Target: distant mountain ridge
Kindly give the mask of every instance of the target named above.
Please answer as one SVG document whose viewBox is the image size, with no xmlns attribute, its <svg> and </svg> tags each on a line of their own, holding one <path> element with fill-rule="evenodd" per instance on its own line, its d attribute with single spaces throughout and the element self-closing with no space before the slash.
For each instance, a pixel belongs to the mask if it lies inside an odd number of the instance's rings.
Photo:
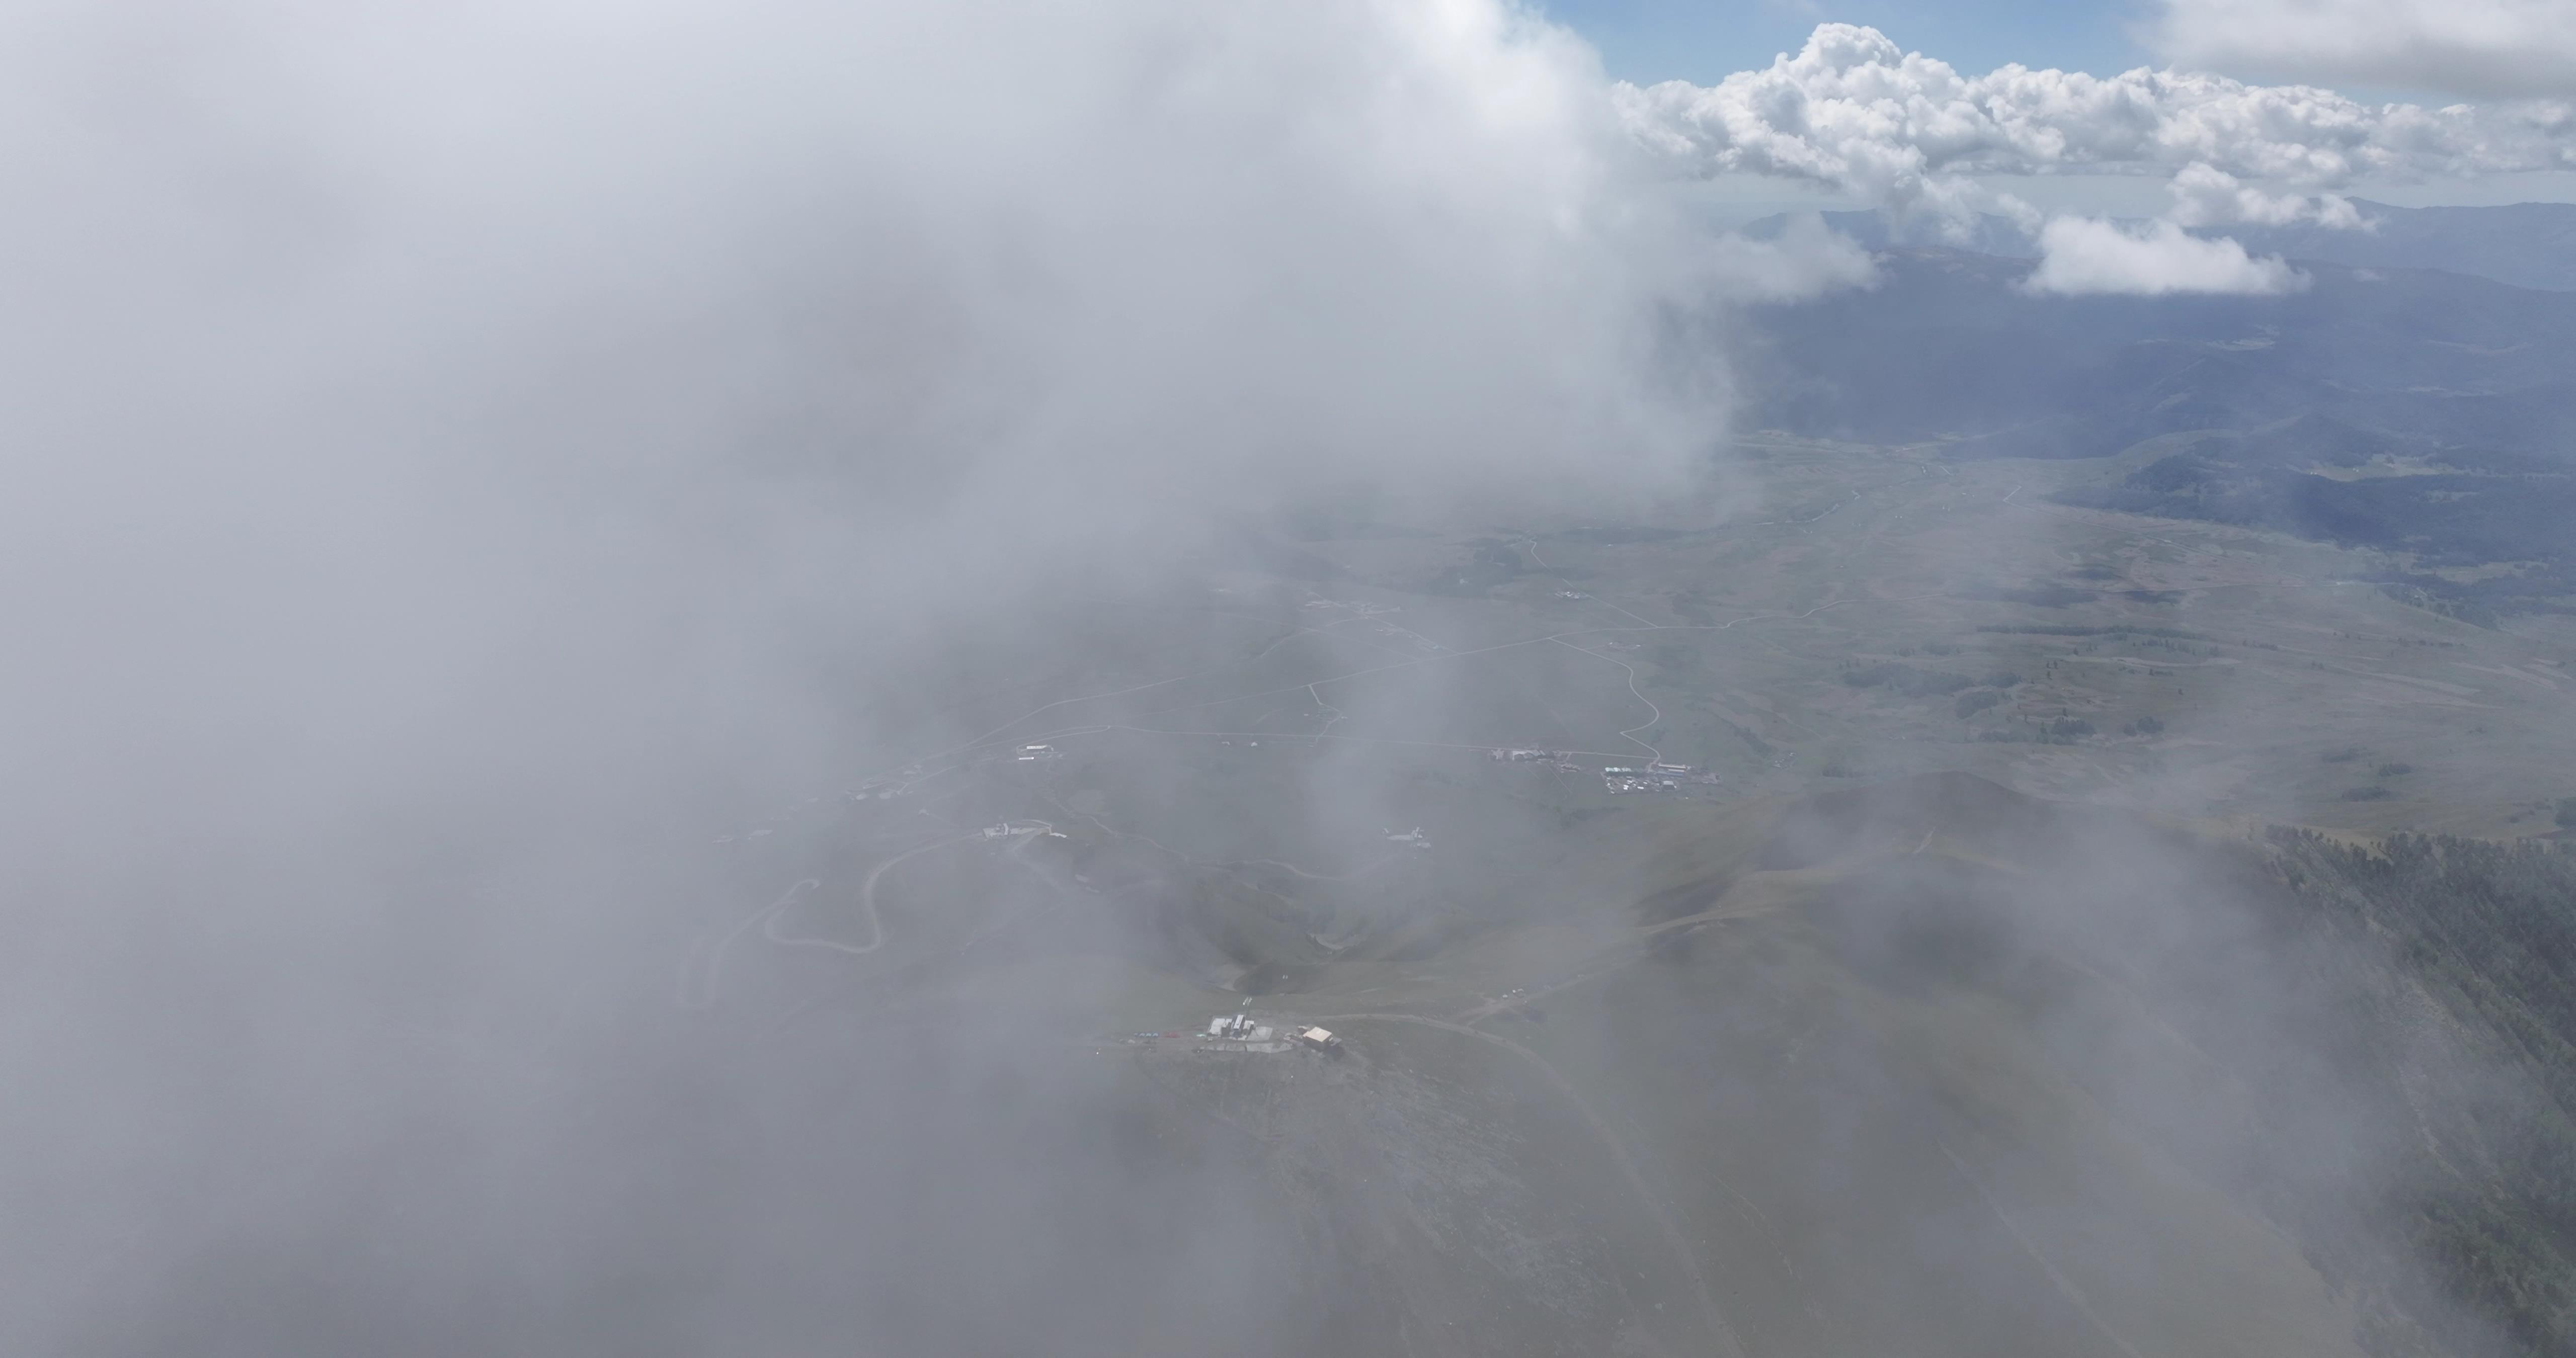
<svg viewBox="0 0 2576 1358">
<path fill-rule="evenodd" d="M 2237 523 L 2400 554 L 2413 565 L 2385 582 L 2402 597 L 2483 624 L 2514 611 L 2576 609 L 2576 291 L 2533 290 L 2445 271 L 2308 263 L 2313 286 L 2285 296 L 2033 297 L 2019 288 L 2032 262 L 1942 248 L 1883 249 L 1878 283 L 1801 303 L 1753 308 L 1737 354 L 1747 426 L 1870 443 L 1931 445 L 1950 458 L 2108 458 L 2135 450 L 2153 457 L 2112 486 L 2063 493 L 2070 502 L 2126 512 Z M 2464 584 L 2437 571 L 2517 562 L 2517 569 Z"/>
<path fill-rule="evenodd" d="M 2467 274 L 2524 288 L 2576 291 L 2576 203 L 2525 203 L 2502 206 L 2410 208 L 2355 199 L 2367 225 L 2361 230 L 2336 230 L 2313 225 L 2208 229 L 2196 234 L 2233 237 L 2254 253 L 2363 268 L 2425 268 Z M 1880 211 L 1822 212 L 1826 225 L 1874 251 L 1900 247 L 1946 247 L 2008 258 L 2035 259 L 2039 253 L 2035 239 L 2009 218 L 1984 213 L 1957 234 L 1945 234 L 1943 224 L 1929 219 L 1900 220 Z M 1755 238 L 1776 238 L 1791 218 L 1783 213 L 1748 224 L 1744 233 Z"/>
</svg>

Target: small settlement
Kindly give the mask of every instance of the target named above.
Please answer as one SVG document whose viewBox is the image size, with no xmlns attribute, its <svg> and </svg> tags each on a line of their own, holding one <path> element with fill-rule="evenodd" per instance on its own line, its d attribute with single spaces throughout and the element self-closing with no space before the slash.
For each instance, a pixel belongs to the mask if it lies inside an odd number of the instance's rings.
<svg viewBox="0 0 2576 1358">
<path fill-rule="evenodd" d="M 1141 1031 L 1120 1039 L 1125 1045 L 1155 1046 L 1186 1041 L 1190 1051 L 1227 1054 L 1279 1054 L 1299 1050 L 1338 1056 L 1344 1049 L 1342 1038 L 1330 1030 L 1314 1025 L 1294 1026 L 1266 1023 L 1243 1011 L 1214 1016 L 1203 1030 L 1185 1034 L 1177 1031 Z"/>
<path fill-rule="evenodd" d="M 1270 1025 L 1257 1023 L 1248 1013 L 1221 1014 L 1212 1020 L 1196 1045 L 1196 1050 L 1206 1052 L 1281 1053 L 1292 1049 L 1292 1042 Z"/>
<path fill-rule="evenodd" d="M 1678 792 L 1686 785 L 1714 785 L 1721 781 L 1719 776 L 1683 764 L 1659 761 L 1640 766 L 1607 766 L 1602 771 L 1606 792 L 1614 795 L 1651 792 Z"/>
</svg>

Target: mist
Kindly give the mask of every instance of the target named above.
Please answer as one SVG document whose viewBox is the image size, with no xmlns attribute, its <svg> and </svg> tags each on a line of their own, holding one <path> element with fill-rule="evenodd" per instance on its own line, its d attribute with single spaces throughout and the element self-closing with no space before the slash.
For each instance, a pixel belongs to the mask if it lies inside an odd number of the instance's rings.
<svg viewBox="0 0 2576 1358">
<path fill-rule="evenodd" d="M 1100 643 L 1095 602 L 1160 597 L 1235 519 L 1326 493 L 1384 508 L 1528 494 L 1616 505 L 1705 492 L 1724 384 L 1672 352 L 1725 279 L 1640 192 L 1582 44 L 1510 7 L 1471 4 L 968 6 L 19 6 L 6 21 L 8 552 L 8 1200 L 12 1352 L 547 1351 L 1144 1351 L 1259 1325 L 1235 1269 L 1193 1277 L 1205 1240 L 1163 1233 L 1178 1194 L 1211 1237 L 1245 1220 L 1200 1176 L 1103 1168 L 1099 1080 L 977 1030 L 875 1068 L 775 1058 L 766 1040 L 673 1017 L 670 987 L 702 922 L 776 890 L 727 880 L 710 838 L 973 734 L 953 687 L 985 660 Z M 1140 1239 L 1085 1251 L 1122 1214 Z"/>
<path fill-rule="evenodd" d="M 1925 1324 L 1929 1351 L 2115 1351 L 2152 1332 L 2195 1352 L 2351 1352 L 2328 1320 L 2359 1289 L 2435 1292 L 2393 1248 L 2320 1264 L 2260 1217 L 2381 1231 L 2339 1205 L 2412 1184 L 2377 1066 L 2328 1066 L 2267 1095 L 2203 1068 L 2232 1031 L 2280 1072 L 2338 1044 L 2332 1021 L 2378 942 L 2275 943 L 2290 887 L 2163 824 L 2042 812 L 1971 778 L 1841 807 L 1829 779 L 1979 772 L 2114 806 L 2249 817 L 2251 767 L 2149 765 L 2117 787 L 1982 735 L 1923 739 L 1883 697 L 1924 681 L 1992 731 L 2049 727 L 2020 675 L 2043 628 L 1976 623 L 2094 548 L 2030 524 L 2006 471 L 1943 451 L 1987 417 L 2057 430 L 1872 310 L 1928 270 L 1799 220 L 1761 239 L 1707 233 L 1583 40 L 1504 0 L 1208 4 L 311 5 L 22 5 L 0 19 L 0 344 L 0 604 L 13 626 L 0 680 L 0 1078 L 0 1349 L 27 1354 L 1859 1352 Z M 2057 293 L 2268 295 L 2201 275 L 2287 266 L 2165 227 L 2151 242 Z M 1184 1053 L 1179 1029 L 1232 1009 L 1349 1029 L 1335 1052 Z M 2415 1062 L 2523 1108 L 2510 1060 L 2389 1019 Z M 1831 295 L 1815 350 L 1924 360 L 1830 387 L 1781 315 Z M 2193 735 L 2244 741 L 2271 709 L 2199 694 Z M 1953 676 L 1896 663 L 1955 631 L 1971 633 Z M 2090 1155 L 2145 1165 L 2098 1192 L 2059 1170 Z M 1915 520 L 1975 501 L 1999 516 L 1933 541 Z M 2490 718 L 2514 739 L 2572 729 L 2535 706 Z M 2067 966 L 2118 996 L 2068 999 Z"/>
</svg>

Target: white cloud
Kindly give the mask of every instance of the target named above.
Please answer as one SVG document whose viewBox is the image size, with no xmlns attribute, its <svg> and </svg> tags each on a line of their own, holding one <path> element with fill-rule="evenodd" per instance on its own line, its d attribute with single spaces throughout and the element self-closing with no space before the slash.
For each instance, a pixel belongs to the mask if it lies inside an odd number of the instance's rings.
<svg viewBox="0 0 2576 1358">
<path fill-rule="evenodd" d="M 2213 68 L 2245 70 L 2301 78 L 2448 91 L 2478 97 L 2576 94 L 2576 0 L 2166 0 L 2150 39 L 2169 60 Z"/>
<path fill-rule="evenodd" d="M 2205 164 L 2195 162 L 2179 171 L 2169 185 L 2175 201 L 2169 216 L 2177 223 L 2189 227 L 2245 223 L 2268 226 L 2313 223 L 2336 229 L 2361 229 L 2365 224 L 2358 210 L 2349 199 L 2335 194 L 2311 195 L 2272 193 Z"/>
<path fill-rule="evenodd" d="M 2290 208 L 2286 200 L 2347 187 L 2367 176 L 2414 178 L 2576 168 L 2576 111 L 2557 103 L 2430 108 L 2409 104 L 2370 105 L 2318 87 L 2253 85 L 2216 75 L 2142 68 L 2107 77 L 2010 65 L 1981 76 L 1963 76 L 1946 63 L 1902 49 L 1875 29 L 1830 23 L 1817 28 L 1799 53 L 1705 87 L 1679 81 L 1614 87 L 1614 97 L 1631 134 L 1653 154 L 1697 174 L 1753 173 L 1822 183 L 1890 206 L 1960 211 L 1996 201 L 1965 176 L 2078 171 L 2160 173 L 2202 170 L 2251 184 L 2255 197 L 2211 191 L 2221 182 L 2205 173 L 2184 188 L 2197 218 L 2214 222 L 2222 209 L 2256 221 L 2336 215 L 2322 200 Z"/>
<path fill-rule="evenodd" d="M 7 939 L 0 1268 L 13 1281 L 0 1352 L 79 1352 L 177 1326 L 204 1251 L 245 1233 L 321 1239 L 312 1164 L 404 1180 L 399 1272 L 508 1236 L 492 1268 L 561 1291 L 628 1265 L 552 1167 L 592 1088 L 703 1088 L 688 1058 L 620 1042 L 612 1075 L 577 1031 L 664 1007 L 683 922 L 729 908 L 681 845 L 1017 716 L 1024 683 L 1063 698 L 1147 629 L 1200 648 L 1208 546 L 1241 561 L 1235 514 L 1315 497 L 1439 523 L 1506 495 L 1568 515 L 1705 490 L 1726 393 L 1695 323 L 1730 265 L 1634 169 L 1593 53 L 1504 0 L 729 0 L 359 0 L 146 6 L 28 0 L 0 7 L 0 525 L 0 602 L 12 650 L 0 673 L 0 937 Z M 220 1025 L 120 1025 L 184 964 Z M 503 1231 L 441 1228 L 489 1215 L 411 1210 L 490 1189 L 524 1208 Z M 435 1163 L 401 1158 L 423 1117 L 443 1130 Z M 517 1014 L 544 1015 L 549 1041 L 502 1040 Z M 510 1351 L 524 1343 L 447 1330 L 451 1348 Z M 763 1255 L 810 1243 L 792 1227 L 745 1243 Z M 102 1322 L 115 1296 L 143 1296 L 134 1328 Z M 343 1346 L 401 1349 L 394 1319 Z M 467 879 L 510 885 L 507 905 L 466 896 Z M 889 1331 L 853 1348 L 939 1349 Z M 1767 288 L 1796 260 L 1741 270 Z M 739 1328 L 709 1311 L 679 1329 Z"/>
<path fill-rule="evenodd" d="M 1849 237 L 1829 229 L 1818 214 L 1792 215 L 1778 239 L 1756 240 L 1732 234 L 1715 238 L 1702 258 L 1701 267 L 1725 296 L 1739 300 L 1773 302 L 1796 300 L 1843 289 L 1872 286 L 1879 274 L 1872 255 Z"/>
<path fill-rule="evenodd" d="M 2195 238 L 2173 223 L 2160 221 L 2136 229 L 2093 218 L 2061 217 L 2050 221 L 2041 231 L 2042 260 L 2023 285 L 2029 292 L 2059 295 L 2160 295 L 2182 293 L 2267 295 L 2302 290 L 2310 280 L 2277 257 L 2253 258 L 2236 240 Z"/>
</svg>

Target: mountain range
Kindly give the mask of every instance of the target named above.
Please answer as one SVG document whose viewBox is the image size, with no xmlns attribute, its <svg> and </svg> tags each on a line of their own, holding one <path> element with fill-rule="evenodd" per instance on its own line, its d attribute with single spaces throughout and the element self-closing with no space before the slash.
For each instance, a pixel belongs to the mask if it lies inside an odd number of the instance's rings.
<svg viewBox="0 0 2576 1358">
<path fill-rule="evenodd" d="M 2241 524 L 2401 555 L 2400 584 L 2476 620 L 2574 595 L 2567 528 L 2576 509 L 2576 294 L 2386 261 L 2392 251 L 2576 279 L 2576 204 L 2415 210 L 2365 239 L 2316 238 L 2382 262 L 2364 264 L 2293 255 L 2309 285 L 2278 296 L 2050 297 L 2027 290 L 2031 259 L 1946 246 L 1881 245 L 1875 285 L 1759 310 L 1739 355 L 1752 427 L 1862 443 L 1932 445 L 1948 458 L 2122 459 L 2117 480 L 2065 493 L 2071 504 Z M 1831 223 L 1865 240 L 1889 241 L 1893 228 L 1873 214 L 1836 214 Z M 2015 245 L 2006 222 L 1988 218 L 1972 235 L 1998 251 Z M 2475 582 L 2432 572 L 2485 567 Z"/>
</svg>

